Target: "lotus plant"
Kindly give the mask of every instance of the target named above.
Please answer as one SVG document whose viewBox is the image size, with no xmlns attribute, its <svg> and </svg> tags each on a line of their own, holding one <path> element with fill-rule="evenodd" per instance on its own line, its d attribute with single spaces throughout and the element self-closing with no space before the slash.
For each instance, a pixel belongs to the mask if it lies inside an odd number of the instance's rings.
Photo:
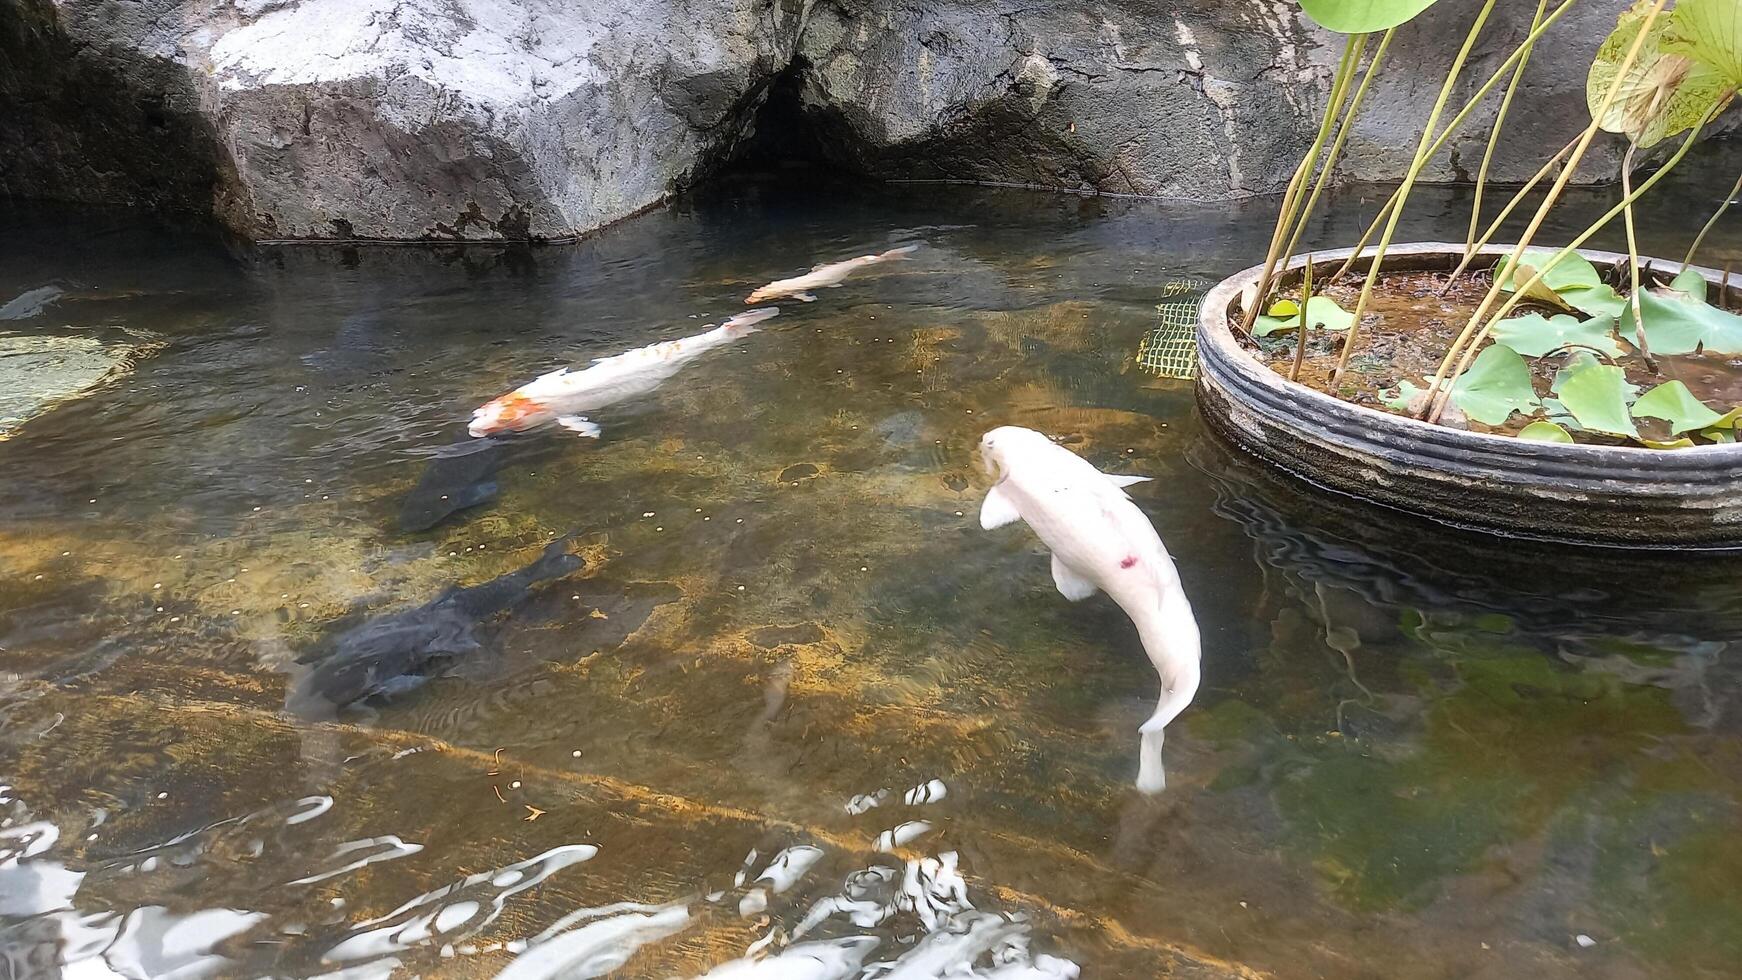
<svg viewBox="0 0 1742 980">
<path fill-rule="evenodd" d="M 1463 255 L 1446 285 L 1447 290 L 1473 265 L 1500 228 L 1546 180 L 1550 184 L 1516 242 L 1494 266 L 1491 281 L 1429 378 L 1403 382 L 1385 402 L 1394 410 L 1434 422 L 1449 420 L 1448 413 L 1500 428 L 1523 416 L 1519 438 L 1570 443 L 1578 431 L 1664 448 L 1733 441 L 1742 409 L 1719 411 L 1701 402 L 1683 382 L 1671 378 L 1646 390 L 1629 382 L 1617 360 L 1634 348 L 1651 373 L 1659 373 L 1657 357 L 1693 353 L 1742 354 L 1742 317 L 1722 309 L 1729 285 L 1721 282 L 1716 306 L 1709 301 L 1712 287 L 1691 264 L 1710 229 L 1742 189 L 1742 176 L 1694 239 L 1673 282 L 1655 286 L 1639 260 L 1634 224 L 1634 205 L 1682 161 L 1702 133 L 1742 88 L 1742 0 L 1639 0 L 1623 11 L 1595 57 L 1586 82 L 1590 124 L 1558 151 L 1483 226 L 1483 203 L 1489 169 L 1534 45 L 1580 0 L 1537 0 L 1529 30 L 1448 122 L 1448 106 L 1497 0 L 1481 0 L 1427 117 L 1405 176 L 1346 261 L 1313 296 L 1309 285 L 1298 300 L 1272 297 L 1278 266 L 1297 246 L 1397 30 L 1436 0 L 1300 0 L 1306 15 L 1347 37 L 1316 136 L 1288 185 L 1255 295 L 1249 295 L 1242 327 L 1253 337 L 1299 329 L 1290 379 L 1298 377 L 1309 328 L 1344 334 L 1331 383 L 1336 386 L 1361 340 L 1363 321 L 1405 205 L 1423 170 L 1496 87 L 1505 86 L 1484 150 Z M 1560 248 L 1543 248 L 1534 241 L 1600 133 L 1624 137 L 1620 201 Z M 1620 216 L 1629 248 L 1624 296 L 1576 250 Z M 1357 256 L 1367 263 L 1353 310 L 1343 311 L 1323 289 L 1353 271 Z M 1634 183 L 1636 156 L 1679 135 L 1675 148 L 1653 174 Z M 1531 361 L 1558 358 L 1547 393 L 1537 391 Z M 1641 435 L 1638 420 L 1652 420 L 1671 437 L 1653 440 Z M 1381 35 L 1362 76 L 1362 58 L 1374 33 Z M 1519 311 L 1525 303 L 1547 312 Z"/>
</svg>

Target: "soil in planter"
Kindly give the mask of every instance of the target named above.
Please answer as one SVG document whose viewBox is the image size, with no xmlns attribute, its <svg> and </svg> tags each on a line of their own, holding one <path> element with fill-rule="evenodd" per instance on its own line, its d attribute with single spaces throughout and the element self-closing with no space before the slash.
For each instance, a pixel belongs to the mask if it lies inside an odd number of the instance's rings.
<svg viewBox="0 0 1742 980">
<path fill-rule="evenodd" d="M 1492 281 L 1489 273 L 1463 276 L 1442 295 L 1449 274 L 1442 271 L 1411 271 L 1384 275 L 1369 301 L 1345 378 L 1333 392 L 1329 381 L 1347 332 L 1311 330 L 1298 382 L 1362 406 L 1398 414 L 1382 400 L 1405 379 L 1420 385 L 1437 370 L 1443 354 L 1480 304 Z M 1698 354 L 1657 357 L 1659 372 L 1654 372 L 1623 337 L 1627 354 L 1613 362 L 1624 369 L 1628 381 L 1647 389 L 1670 380 L 1681 380 L 1695 396 L 1720 411 L 1742 404 L 1742 357 Z M 1257 356 L 1278 373 L 1287 376 L 1296 354 L 1297 335 L 1292 330 L 1257 339 Z M 1441 421 L 1474 431 L 1514 435 L 1536 418 L 1515 413 L 1504 426 L 1490 426 L 1449 413 Z M 1546 397 L 1565 355 L 1557 353 L 1529 361 L 1538 395 Z M 1345 309 L 1354 309 L 1363 281 L 1351 276 L 1321 291 Z M 1641 436 L 1655 440 L 1670 440 L 1669 424 L 1655 419 L 1638 419 Z M 1510 316 L 1538 313 L 1547 316 L 1565 312 L 1544 304 L 1521 303 Z M 1577 441 L 1622 444 L 1627 441 L 1582 431 Z M 1282 290 L 1281 295 L 1299 295 L 1297 281 Z"/>
</svg>

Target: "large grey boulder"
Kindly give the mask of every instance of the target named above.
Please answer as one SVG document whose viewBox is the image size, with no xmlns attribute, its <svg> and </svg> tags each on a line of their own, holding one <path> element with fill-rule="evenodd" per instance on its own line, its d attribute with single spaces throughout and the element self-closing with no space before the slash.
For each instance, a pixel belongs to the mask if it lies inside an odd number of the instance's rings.
<svg viewBox="0 0 1742 980">
<path fill-rule="evenodd" d="M 797 52 L 809 66 L 804 99 L 812 113 L 836 119 L 856 139 L 837 140 L 870 172 L 892 177 L 974 179 L 1191 199 L 1216 199 L 1276 191 L 1284 185 L 1313 134 L 1344 41 L 1307 22 L 1293 4 L 1254 0 L 1185 3 L 1138 0 L 1040 4 L 1018 0 L 829 0 L 813 8 Z M 1399 32 L 1348 146 L 1348 178 L 1394 181 L 1407 171 L 1421 126 L 1480 3 L 1447 0 Z M 1534 57 L 1491 176 L 1500 181 L 1522 181 L 1587 123 L 1583 82 L 1592 56 L 1625 4 L 1622 0 L 1597 0 L 1569 13 Z M 1460 109 L 1530 29 L 1534 3 L 1500 4 L 1487 24 L 1450 107 Z M 1495 91 L 1423 176 L 1428 181 L 1472 180 L 1500 97 Z M 1602 144 L 1583 177 L 1613 176 L 1618 152 Z"/>
<path fill-rule="evenodd" d="M 1098 0 L 1054 5 L 1012 0 L 17 0 L 0 17 L 0 192 L 207 210 L 250 238 L 551 239 L 583 234 L 658 203 L 731 156 L 773 91 L 796 93 L 802 124 L 832 159 L 871 178 L 1012 181 L 1066 189 L 1216 200 L 1278 190 L 1311 136 L 1341 41 L 1308 25 L 1293 5 L 1272 0 Z M 1349 148 L 1348 177 L 1389 180 L 1402 174 L 1427 105 L 1476 5 L 1448 0 L 1402 34 Z M 1584 3 L 1533 62 L 1497 179 L 1520 179 L 1582 124 L 1584 66 L 1624 0 Z M 1504 5 L 1476 58 L 1477 71 L 1491 70 L 1530 18 L 1530 4 Z M 1460 180 L 1473 170 L 1493 100 L 1427 177 Z M 1612 174 L 1614 154 L 1606 148 L 1585 176 Z"/>
</svg>

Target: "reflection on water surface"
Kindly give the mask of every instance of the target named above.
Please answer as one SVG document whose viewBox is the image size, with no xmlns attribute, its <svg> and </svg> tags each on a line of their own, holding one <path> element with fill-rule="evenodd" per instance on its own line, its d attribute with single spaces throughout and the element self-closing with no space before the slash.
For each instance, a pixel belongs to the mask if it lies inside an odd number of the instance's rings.
<svg viewBox="0 0 1742 980">
<path fill-rule="evenodd" d="M 1166 279 L 1220 276 L 1248 263 L 1269 232 L 1264 208 L 1193 208 L 944 187 L 792 200 L 756 183 L 558 249 L 224 249 L 210 240 L 96 218 L 22 217 L 35 242 L 0 250 L 0 301 L 52 286 L 5 327 L 19 333 L 153 337 L 125 372 L 22 426 L 0 448 L 0 946 L 6 975 L 299 976 L 1072 977 L 1720 976 L 1742 955 L 1742 723 L 1738 716 L 1739 564 L 1546 551 L 1439 532 L 1280 482 L 1223 450 L 1198 426 L 1188 384 L 1151 378 L 1130 365 Z M 1157 477 L 1131 491 L 1175 553 L 1205 634 L 1205 687 L 1167 740 L 1169 791 L 1155 799 L 1133 793 L 1137 726 L 1154 706 L 1155 678 L 1127 621 L 1109 601 L 1063 602 L 1032 535 L 979 531 L 978 435 L 1003 422 L 1046 430 L 1102 468 Z M 826 261 L 919 239 L 928 244 L 900 269 L 874 269 L 689 366 L 654 394 L 599 410 L 600 441 L 556 429 L 481 445 L 464 436 L 471 408 L 550 368 L 690 334 L 738 310 L 750 288 Z M 306 661 L 342 648 L 380 650 L 405 633 L 443 638 L 424 682 L 327 717 L 285 707 Z M 1322 240 L 1344 240 L 1376 203 L 1352 194 Z M 1648 247 L 1679 255 L 1668 221 L 1645 227 Z M 1458 210 L 1449 196 L 1420 215 L 1415 238 Z"/>
</svg>

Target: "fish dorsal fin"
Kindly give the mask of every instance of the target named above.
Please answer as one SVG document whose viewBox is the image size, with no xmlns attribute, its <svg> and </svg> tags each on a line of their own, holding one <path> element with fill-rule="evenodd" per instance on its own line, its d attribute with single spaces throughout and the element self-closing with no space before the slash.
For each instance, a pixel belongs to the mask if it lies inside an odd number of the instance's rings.
<svg viewBox="0 0 1742 980">
<path fill-rule="evenodd" d="M 983 529 L 990 530 L 1010 524 L 1022 518 L 1014 503 L 1000 486 L 994 486 L 988 493 L 983 503 L 980 515 L 980 522 Z"/>
<path fill-rule="evenodd" d="M 1145 476 L 1125 475 L 1103 474 L 1110 483 L 1115 487 L 1122 488 L 1139 483 L 1148 482 L 1154 478 Z"/>
<path fill-rule="evenodd" d="M 1056 586 L 1061 594 L 1068 600 L 1074 602 L 1087 599 L 1098 591 L 1098 587 L 1092 582 L 1072 569 L 1055 554 L 1051 558 L 1051 571 Z"/>
</svg>

